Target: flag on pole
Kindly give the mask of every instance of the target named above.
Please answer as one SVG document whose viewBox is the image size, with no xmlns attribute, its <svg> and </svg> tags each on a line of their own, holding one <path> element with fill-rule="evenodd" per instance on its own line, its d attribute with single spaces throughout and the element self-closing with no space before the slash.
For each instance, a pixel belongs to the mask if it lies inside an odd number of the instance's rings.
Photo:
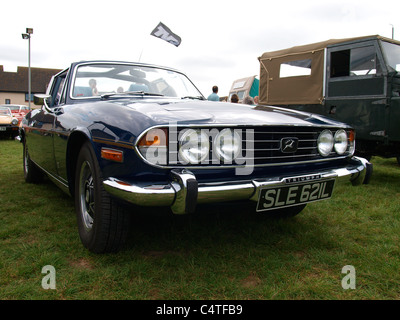
<svg viewBox="0 0 400 320">
<path fill-rule="evenodd" d="M 181 42 L 181 38 L 177 35 L 173 33 L 170 29 L 161 22 L 157 25 L 157 27 L 151 32 L 151 36 L 152 35 L 168 42 L 176 46 L 177 47 L 179 46 Z"/>
</svg>

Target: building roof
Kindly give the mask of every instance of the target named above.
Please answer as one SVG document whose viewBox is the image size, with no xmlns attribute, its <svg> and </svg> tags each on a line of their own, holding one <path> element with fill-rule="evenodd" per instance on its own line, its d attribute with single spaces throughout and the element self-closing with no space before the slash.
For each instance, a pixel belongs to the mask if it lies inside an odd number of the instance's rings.
<svg viewBox="0 0 400 320">
<path fill-rule="evenodd" d="M 3 66 L 4 65 L 0 65 L 0 92 L 7 92 L 24 93 L 28 92 L 28 67 L 18 67 L 16 72 L 5 72 Z M 45 93 L 47 87 L 51 77 L 61 71 L 61 69 L 35 68 L 31 68 L 31 93 Z"/>
</svg>

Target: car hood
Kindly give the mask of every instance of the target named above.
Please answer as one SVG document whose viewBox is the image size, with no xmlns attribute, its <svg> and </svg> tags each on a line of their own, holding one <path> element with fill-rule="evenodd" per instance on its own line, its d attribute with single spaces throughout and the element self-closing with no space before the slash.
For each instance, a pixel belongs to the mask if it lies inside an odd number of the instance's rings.
<svg viewBox="0 0 400 320">
<path fill-rule="evenodd" d="M 333 126 L 344 125 L 341 123 L 318 115 L 286 109 L 284 108 L 268 106 L 253 106 L 241 104 L 236 104 L 224 102 L 172 100 L 161 101 L 150 101 L 138 102 L 125 104 L 126 107 L 140 113 L 149 118 L 157 124 L 165 124 L 175 122 L 178 124 L 198 124 L 221 125 L 263 125 L 267 124 L 274 125 L 285 125 L 308 126 L 312 125 L 329 126 Z"/>
<path fill-rule="evenodd" d="M 0 124 L 10 124 L 12 120 L 12 117 L 8 116 L 0 116 Z"/>
<path fill-rule="evenodd" d="M 89 129 L 91 136 L 102 137 L 109 139 L 132 141 L 146 129 L 157 126 L 202 126 L 206 127 L 237 126 L 259 126 L 263 125 L 288 126 L 346 127 L 343 123 L 328 119 L 321 116 L 287 109 L 267 106 L 253 106 L 229 103 L 193 100 L 144 98 L 143 100 L 119 99 L 89 103 L 82 103 L 64 106 L 54 111 L 58 114 L 57 126 L 67 131 L 84 130 Z M 61 109 L 70 109 L 64 111 Z"/>
</svg>

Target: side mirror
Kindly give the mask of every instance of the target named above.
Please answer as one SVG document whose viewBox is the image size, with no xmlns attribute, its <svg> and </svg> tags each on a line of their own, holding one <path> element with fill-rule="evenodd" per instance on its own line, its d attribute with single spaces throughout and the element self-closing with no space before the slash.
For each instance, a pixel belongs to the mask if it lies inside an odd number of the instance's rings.
<svg viewBox="0 0 400 320">
<path fill-rule="evenodd" d="M 41 105 L 39 106 L 45 105 L 47 108 L 50 104 L 51 106 L 51 100 L 52 100 L 50 95 L 42 94 L 35 94 L 34 97 L 34 104 L 37 105 Z"/>
</svg>

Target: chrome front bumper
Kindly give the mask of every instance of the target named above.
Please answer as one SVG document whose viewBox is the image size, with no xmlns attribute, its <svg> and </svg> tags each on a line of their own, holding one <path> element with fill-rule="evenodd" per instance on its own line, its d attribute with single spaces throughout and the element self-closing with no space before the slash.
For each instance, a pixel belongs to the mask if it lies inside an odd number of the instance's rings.
<svg viewBox="0 0 400 320">
<path fill-rule="evenodd" d="M 203 183 L 199 183 L 193 173 L 185 169 L 172 169 L 170 182 L 163 184 L 141 185 L 130 183 L 113 178 L 106 179 L 103 183 L 105 190 L 115 197 L 125 200 L 133 204 L 141 206 L 170 206 L 174 214 L 182 214 L 189 213 L 194 211 L 197 203 L 205 203 L 222 202 L 238 200 L 247 200 L 258 201 L 260 190 L 266 187 L 284 185 L 287 183 L 287 178 L 275 177 L 257 179 L 246 181 L 242 181 Z M 363 158 L 353 157 L 352 162 L 345 167 L 322 172 L 313 172 L 308 176 L 318 176 L 319 180 L 335 178 L 338 181 L 349 181 L 354 185 L 368 183 L 372 172 L 372 164 Z M 300 179 L 307 176 L 301 174 Z"/>
</svg>

